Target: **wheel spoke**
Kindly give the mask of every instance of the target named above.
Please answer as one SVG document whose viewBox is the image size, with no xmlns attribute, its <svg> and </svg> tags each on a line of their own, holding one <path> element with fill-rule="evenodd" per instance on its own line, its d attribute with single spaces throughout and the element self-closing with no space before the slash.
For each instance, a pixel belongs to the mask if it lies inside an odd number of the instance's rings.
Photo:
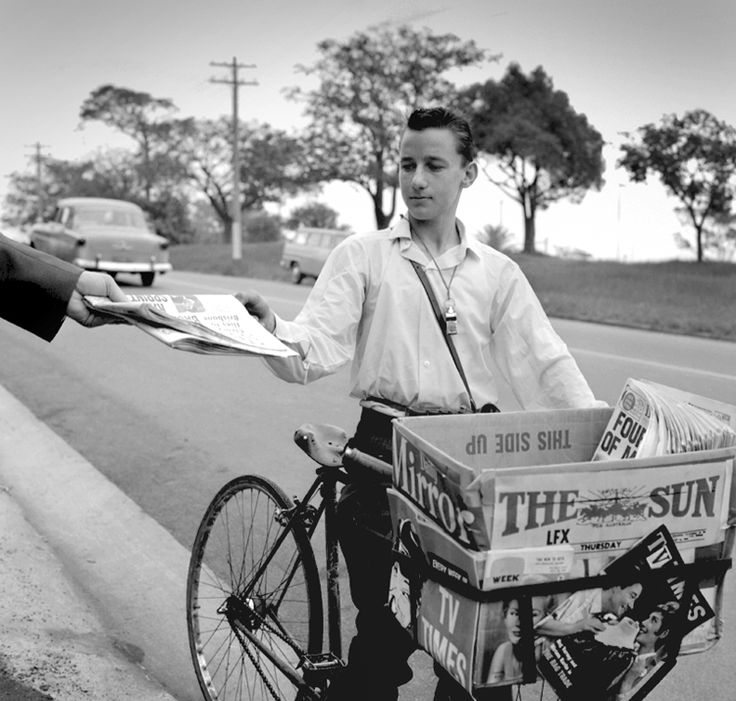
<svg viewBox="0 0 736 701">
<path fill-rule="evenodd" d="M 322 626 L 321 597 L 317 569 L 308 539 L 300 527 L 289 529 L 284 536 L 284 527 L 276 518 L 276 514 L 293 506 L 281 490 L 268 480 L 252 476 L 245 476 L 232 481 L 219 492 L 205 514 L 193 547 L 187 590 L 187 610 L 190 646 L 197 676 L 205 699 L 223 701 L 295 699 L 296 691 L 293 683 L 275 663 L 274 658 L 295 669 L 300 657 L 299 650 L 314 652 L 321 650 Z"/>
</svg>

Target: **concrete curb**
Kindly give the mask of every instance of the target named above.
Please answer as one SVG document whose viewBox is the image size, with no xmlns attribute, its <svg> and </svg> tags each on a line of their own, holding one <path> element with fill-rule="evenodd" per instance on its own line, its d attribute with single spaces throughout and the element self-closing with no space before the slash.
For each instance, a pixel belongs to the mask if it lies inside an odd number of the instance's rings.
<svg viewBox="0 0 736 701">
<path fill-rule="evenodd" d="M 176 687 L 168 678 L 186 668 L 195 687 L 194 673 L 188 660 L 172 660 L 172 648 L 185 649 L 186 632 L 184 606 L 188 552 L 164 529 L 0 386 L 0 606 L 0 665 L 13 680 L 42 694 L 31 698 L 75 701 L 84 698 L 100 701 L 173 701 Z M 193 698 L 188 692 L 180 698 Z"/>
<path fill-rule="evenodd" d="M 78 701 L 83 698 L 99 701 L 168 701 L 173 698 L 139 666 L 124 654 L 109 637 L 102 622 L 78 589 L 48 543 L 26 520 L 20 507 L 6 490 L 0 492 L 0 617 L 0 661 L 12 687 L 12 696 L 3 696 L 3 683 L 0 681 L 0 698 L 24 697 L 60 701 Z"/>
</svg>

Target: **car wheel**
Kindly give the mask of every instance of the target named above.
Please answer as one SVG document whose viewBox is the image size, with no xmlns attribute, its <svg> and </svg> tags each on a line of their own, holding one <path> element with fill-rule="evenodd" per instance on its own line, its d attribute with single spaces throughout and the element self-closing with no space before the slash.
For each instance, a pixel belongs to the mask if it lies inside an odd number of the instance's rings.
<svg viewBox="0 0 736 701">
<path fill-rule="evenodd" d="M 302 274 L 300 266 L 295 262 L 291 267 L 291 279 L 294 284 L 300 284 L 305 276 Z"/>
<path fill-rule="evenodd" d="M 155 277 L 155 273 L 151 272 L 145 272 L 140 274 L 141 278 L 142 285 L 145 287 L 150 287 L 153 283 Z"/>
</svg>

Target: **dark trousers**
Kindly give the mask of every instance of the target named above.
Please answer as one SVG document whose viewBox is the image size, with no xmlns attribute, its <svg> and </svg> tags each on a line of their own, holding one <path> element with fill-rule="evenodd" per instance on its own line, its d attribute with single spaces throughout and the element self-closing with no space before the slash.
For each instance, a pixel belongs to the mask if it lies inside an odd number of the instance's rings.
<svg viewBox="0 0 736 701">
<path fill-rule="evenodd" d="M 396 701 L 399 687 L 411 679 L 413 673 L 407 661 L 415 648 L 413 641 L 397 623 L 387 606 L 387 595 L 392 559 L 392 530 L 385 485 L 371 475 L 351 474 L 352 481 L 342 489 L 338 504 L 338 528 L 340 544 L 349 574 L 351 598 L 358 611 L 356 619 L 356 633 L 349 646 L 347 670 L 331 686 L 328 696 L 330 701 Z M 390 463 L 392 436 L 390 418 L 365 409 L 350 445 Z"/>
<path fill-rule="evenodd" d="M 356 619 L 356 633 L 349 646 L 347 671 L 330 687 L 329 701 L 397 701 L 399 686 L 412 679 L 412 671 L 407 660 L 416 648 L 406 631 L 399 626 L 387 606 L 387 596 L 392 560 L 392 529 L 385 483 L 380 483 L 371 475 L 351 474 L 352 481 L 342 489 L 338 505 L 339 540 L 349 574 L 351 597 L 358 611 Z M 390 417 L 370 410 L 364 410 L 354 436 L 350 442 L 351 446 L 391 463 L 392 457 L 392 429 Z M 469 695 L 441 669 L 436 667 L 439 678 L 435 700 L 440 701 L 469 701 Z"/>
<path fill-rule="evenodd" d="M 342 489 L 338 504 L 339 540 L 348 571 L 352 601 L 358 610 L 356 618 L 356 633 L 349 646 L 347 670 L 330 687 L 327 701 L 397 701 L 398 687 L 413 678 L 408 659 L 415 649 L 414 643 L 396 621 L 387 605 L 387 595 L 392 561 L 392 529 L 385 484 L 379 483 L 371 476 L 351 474 L 352 481 Z M 390 417 L 370 410 L 364 410 L 350 445 L 390 463 L 392 459 L 392 429 Z M 472 701 L 471 696 L 447 673 L 435 664 L 438 680 L 433 701 Z M 511 701 L 511 687 L 500 687 L 496 701 Z"/>
</svg>

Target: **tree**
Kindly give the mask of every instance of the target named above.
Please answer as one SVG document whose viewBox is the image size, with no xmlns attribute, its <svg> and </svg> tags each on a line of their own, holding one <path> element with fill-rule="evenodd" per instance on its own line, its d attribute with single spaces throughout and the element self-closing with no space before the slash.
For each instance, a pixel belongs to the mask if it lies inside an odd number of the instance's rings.
<svg viewBox="0 0 736 701">
<path fill-rule="evenodd" d="M 319 87 L 306 91 L 296 87 L 286 91 L 290 98 L 303 101 L 309 123 L 303 136 L 307 154 L 311 154 L 311 169 L 315 179 L 353 182 L 365 189 L 372 199 L 377 227 L 382 228 L 388 225 L 395 212 L 398 182 L 396 154 L 401 130 L 409 113 L 416 107 L 451 101 L 456 92 L 452 84 L 442 75 L 450 69 L 476 65 L 490 57 L 471 41 L 462 41 L 453 34 L 433 35 L 428 29 L 416 30 L 408 26 L 393 27 L 382 25 L 355 34 L 346 41 L 328 39 L 317 44 L 321 57 L 311 67 L 297 66 L 298 71 L 317 78 Z"/>
<path fill-rule="evenodd" d="M 702 230 L 702 237 L 703 259 L 707 255 L 709 260 L 720 261 L 736 261 L 736 215 L 729 212 L 711 216 Z M 678 231 L 673 234 L 676 245 L 681 249 L 691 251 L 695 248 L 691 238 Z M 686 209 L 684 207 L 675 209 L 681 221 L 689 226 L 691 222 L 690 217 Z"/>
<path fill-rule="evenodd" d="M 94 158 L 78 161 L 69 161 L 47 158 L 43 162 L 43 184 L 45 208 L 44 216 L 48 217 L 52 213 L 55 202 L 60 198 L 74 196 L 131 199 L 134 195 L 136 177 L 135 166 L 129 153 L 121 149 L 110 149 L 96 153 Z M 11 173 L 8 191 L 4 205 L 9 214 L 8 218 L 21 225 L 30 223 L 36 218 L 38 193 L 36 178 L 27 173 Z"/>
<path fill-rule="evenodd" d="M 292 210 L 286 222 L 286 227 L 293 229 L 300 226 L 318 228 L 333 229 L 344 228 L 338 226 L 338 213 L 326 204 L 318 201 L 312 201 L 296 207 Z"/>
<path fill-rule="evenodd" d="M 476 142 L 480 151 L 490 157 L 494 173 L 486 165 L 482 168 L 489 180 L 522 206 L 524 222 L 524 252 L 535 253 L 535 214 L 561 198 L 579 202 L 590 188 L 600 189 L 603 182 L 602 136 L 589 124 L 585 115 L 577 113 L 572 107 L 566 93 L 555 89 L 552 80 L 540 65 L 527 77 L 517 63 L 511 63 L 501 81 L 489 80 L 482 84 L 473 84 L 462 92 L 461 101 L 470 119 Z"/>
<path fill-rule="evenodd" d="M 617 164 L 625 169 L 633 182 L 645 182 L 650 174 L 657 174 L 669 193 L 679 199 L 694 230 L 698 262 L 702 262 L 707 221 L 729 213 L 736 185 L 736 130 L 703 109 L 688 111 L 681 117 L 672 114 L 663 116 L 659 125 L 647 124 L 637 130 L 638 138 L 627 135 L 632 141 L 620 147 L 624 154 Z"/>
<path fill-rule="evenodd" d="M 173 117 L 177 109 L 171 100 L 163 98 L 154 98 L 148 93 L 131 90 L 107 84 L 95 89 L 85 100 L 80 109 L 81 122 L 98 121 L 120 131 L 134 140 L 139 150 L 142 187 L 146 203 L 152 202 L 152 191 L 160 173 L 171 165 L 166 163 Z"/>
<path fill-rule="evenodd" d="M 302 146 L 297 139 L 266 124 L 251 122 L 240 129 L 240 199 L 243 212 L 261 208 L 265 203 L 278 201 L 286 194 L 293 194 L 310 184 Z M 224 117 L 218 120 L 185 121 L 176 126 L 177 139 L 176 156 L 186 169 L 190 181 L 208 200 L 222 223 L 226 238 L 231 234 L 232 212 L 232 141 L 230 120 Z"/>
<path fill-rule="evenodd" d="M 501 225 L 488 224 L 484 226 L 479 235 L 479 240 L 489 246 L 499 251 L 504 252 L 510 250 L 513 244 L 514 236 L 507 228 Z"/>
<path fill-rule="evenodd" d="M 244 223 L 248 241 L 253 242 L 259 242 L 278 241 L 281 237 L 281 221 L 279 216 L 271 214 L 263 210 L 253 210 L 246 214 Z"/>
</svg>

